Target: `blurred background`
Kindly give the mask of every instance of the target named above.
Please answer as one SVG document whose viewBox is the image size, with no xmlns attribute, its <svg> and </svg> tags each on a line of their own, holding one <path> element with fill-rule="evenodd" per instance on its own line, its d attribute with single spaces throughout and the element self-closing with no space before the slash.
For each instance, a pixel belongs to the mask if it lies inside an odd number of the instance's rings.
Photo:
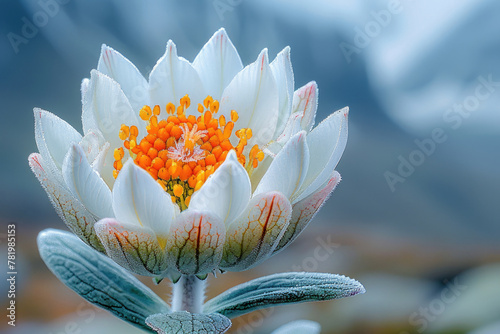
<svg viewBox="0 0 500 334">
<path fill-rule="evenodd" d="M 319 321 L 325 333 L 377 334 L 442 333 L 500 334 L 500 32 L 500 2 L 493 0 L 399 0 L 310 0 L 274 0 L 144 1 L 23 0 L 3 2 L 0 14 L 0 89 L 1 117 L 0 248 L 5 255 L 7 223 L 17 224 L 18 315 L 16 328 L 9 327 L 3 314 L 0 329 L 1 333 L 138 333 L 136 329 L 87 304 L 52 275 L 40 259 L 36 247 L 36 233 L 47 227 L 66 229 L 28 166 L 27 157 L 35 148 L 32 107 L 48 109 L 81 131 L 80 81 L 96 68 L 102 42 L 125 54 L 146 77 L 172 38 L 180 55 L 191 61 L 216 29 L 224 26 L 246 65 L 254 61 L 261 49 L 268 46 L 271 59 L 286 45 L 291 46 L 296 88 L 316 79 L 320 90 L 317 122 L 346 105 L 350 106 L 349 142 L 338 168 L 344 180 L 307 230 L 288 249 L 254 269 L 243 273 L 227 273 L 209 281 L 208 298 L 234 285 L 265 274 L 299 270 L 340 273 L 360 280 L 368 293 L 348 299 L 279 307 L 235 319 L 230 333 L 269 333 L 283 323 L 298 319 Z M 142 279 L 164 298 L 169 298 L 169 284 L 153 286 L 149 279 Z M 7 306 L 6 279 L 0 280 L 2 310 Z M 0 260 L 0 268 L 6 273 L 6 260 Z"/>
</svg>

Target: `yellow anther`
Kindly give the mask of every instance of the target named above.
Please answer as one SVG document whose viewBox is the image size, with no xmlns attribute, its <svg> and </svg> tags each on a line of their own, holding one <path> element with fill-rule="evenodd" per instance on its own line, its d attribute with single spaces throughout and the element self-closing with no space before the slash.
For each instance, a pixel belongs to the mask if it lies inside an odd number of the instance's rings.
<svg viewBox="0 0 500 334">
<path fill-rule="evenodd" d="M 155 105 L 153 110 L 153 114 L 157 116 L 160 115 L 160 107 L 159 105 Z"/>
<path fill-rule="evenodd" d="M 113 177 L 116 179 L 118 175 L 119 171 L 118 173 L 118 170 L 113 170 Z"/>
<path fill-rule="evenodd" d="M 257 154 L 257 158 L 260 162 L 263 161 L 263 160 L 265 156 L 263 151 L 259 151 Z"/>
<path fill-rule="evenodd" d="M 174 114 L 174 113 L 176 109 L 174 104 L 170 102 L 166 105 L 166 110 L 167 114 Z"/>
<path fill-rule="evenodd" d="M 221 115 L 219 118 L 219 123 L 221 127 L 224 127 L 226 124 L 226 120 L 224 115 Z"/>
<path fill-rule="evenodd" d="M 196 185 L 194 189 L 195 192 L 199 190 L 202 186 L 204 182 L 202 181 L 197 181 Z"/>
<path fill-rule="evenodd" d="M 219 101 L 215 100 L 210 104 L 210 111 L 213 113 L 217 113 L 219 109 Z"/>
<path fill-rule="evenodd" d="M 124 124 L 122 124 L 119 133 L 119 137 L 121 140 L 125 140 L 129 137 L 130 133 L 129 127 Z"/>
<path fill-rule="evenodd" d="M 153 127 L 157 127 L 158 125 L 158 118 L 156 116 L 152 116 L 150 120 L 150 125 Z"/>
<path fill-rule="evenodd" d="M 184 108 L 185 109 L 189 108 L 190 104 L 190 99 L 187 93 L 185 96 L 180 99 L 180 103 Z"/>
<path fill-rule="evenodd" d="M 248 139 L 252 138 L 253 134 L 251 129 L 249 128 L 247 128 L 246 131 L 246 135 L 247 139 Z"/>
<path fill-rule="evenodd" d="M 130 128 L 130 134 L 135 137 L 137 137 L 139 132 L 137 126 L 133 125 Z"/>
<path fill-rule="evenodd" d="M 200 103 L 198 103 L 198 107 L 197 109 L 199 113 L 204 113 L 204 108 L 202 104 Z"/>
<path fill-rule="evenodd" d="M 173 192 L 176 197 L 181 197 L 184 191 L 183 187 L 181 185 L 177 184 L 176 183 L 173 187 Z"/>
<path fill-rule="evenodd" d="M 139 115 L 141 119 L 146 121 L 149 120 L 152 114 L 151 108 L 148 106 L 146 105 L 140 110 Z"/>
<path fill-rule="evenodd" d="M 114 152 L 114 157 L 115 161 L 120 161 L 124 156 L 124 151 L 122 147 L 115 149 Z"/>
<path fill-rule="evenodd" d="M 208 109 L 213 101 L 213 99 L 210 95 L 206 97 L 203 103 L 205 107 L 206 108 Z"/>
<path fill-rule="evenodd" d="M 132 139 L 131 141 L 130 139 L 129 145 L 131 150 L 135 148 L 137 145 L 136 140 Z"/>
<path fill-rule="evenodd" d="M 119 171 L 120 170 L 123 168 L 123 164 L 121 160 L 117 160 L 119 161 L 115 161 L 114 167 Z"/>
<path fill-rule="evenodd" d="M 184 114 L 184 107 L 185 106 L 181 105 L 177 107 L 177 114 L 179 115 Z"/>
<path fill-rule="evenodd" d="M 238 113 L 234 110 L 231 110 L 231 119 L 234 123 L 235 122 L 237 121 L 239 117 Z"/>
</svg>

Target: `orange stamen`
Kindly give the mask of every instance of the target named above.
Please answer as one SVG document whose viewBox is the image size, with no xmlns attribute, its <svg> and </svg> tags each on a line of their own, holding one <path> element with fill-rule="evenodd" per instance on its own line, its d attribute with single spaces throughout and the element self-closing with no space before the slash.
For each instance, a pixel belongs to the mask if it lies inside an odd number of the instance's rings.
<svg viewBox="0 0 500 334">
<path fill-rule="evenodd" d="M 250 174 L 264 158 L 264 154 L 256 144 L 249 151 L 245 151 L 248 141 L 252 136 L 252 130 L 248 128 L 240 129 L 234 133 L 238 141 L 234 145 L 231 141 L 234 128 L 239 117 L 237 112 L 232 110 L 230 114 L 230 120 L 226 123 L 226 116 L 213 117 L 218 113 L 220 104 L 209 95 L 202 102 L 197 104 L 198 116 L 185 114 L 192 103 L 187 94 L 180 99 L 178 107 L 171 102 L 166 105 L 166 119 L 158 119 L 160 112 L 160 106 L 156 105 L 152 107 L 145 105 L 139 112 L 140 118 L 146 122 L 146 132 L 140 140 L 138 127 L 134 125 L 130 126 L 123 124 L 120 129 L 118 136 L 124 142 L 123 147 L 116 148 L 113 152 L 114 162 L 113 176 L 116 178 L 123 166 L 122 162 L 127 152 L 136 164 L 145 170 L 172 196 L 172 200 L 180 206 L 181 210 L 186 209 L 194 192 L 200 189 L 207 179 L 224 162 L 230 150 L 235 150 L 238 160 Z"/>
</svg>

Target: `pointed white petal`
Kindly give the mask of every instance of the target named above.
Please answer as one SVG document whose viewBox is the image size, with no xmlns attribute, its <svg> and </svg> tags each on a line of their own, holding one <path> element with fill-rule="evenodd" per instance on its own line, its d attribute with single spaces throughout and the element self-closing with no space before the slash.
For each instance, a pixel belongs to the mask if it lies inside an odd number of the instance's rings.
<svg viewBox="0 0 500 334">
<path fill-rule="evenodd" d="M 152 276 L 158 276 L 168 269 L 168 265 L 164 248 L 160 244 L 154 233 L 150 228 L 133 225 L 122 224 L 114 219 L 103 219 L 95 224 L 95 230 L 105 249 L 108 256 L 121 266 L 139 275 Z"/>
<path fill-rule="evenodd" d="M 150 228 L 159 236 L 165 237 L 168 233 L 175 214 L 174 204 L 172 203 L 170 195 L 144 170 L 138 166 L 130 158 L 125 164 L 119 174 L 115 182 L 113 189 L 113 210 L 118 221 L 126 223 Z"/>
<path fill-rule="evenodd" d="M 301 125 L 302 129 L 308 132 L 311 131 L 314 124 L 316 113 L 318 101 L 318 97 L 319 91 L 316 82 L 313 81 L 295 91 L 293 98 L 293 102 L 292 113 L 300 113 L 303 115 L 301 121 Z"/>
<path fill-rule="evenodd" d="M 280 136 L 276 140 L 271 142 L 264 148 L 264 152 L 274 157 L 278 154 L 291 137 L 302 131 L 301 124 L 302 114 L 298 112 L 293 114 L 289 117 L 288 121 Z"/>
<path fill-rule="evenodd" d="M 313 193 L 323 185 L 327 181 L 337 165 L 342 155 L 346 145 L 348 133 L 348 108 L 346 107 L 332 114 L 315 128 L 307 137 L 307 142 L 310 154 L 310 163 L 307 175 L 299 193 L 292 203 L 299 201 Z"/>
<path fill-rule="evenodd" d="M 231 119 L 231 110 L 235 110 L 239 114 L 239 119 L 236 124 L 236 129 L 243 128 L 251 128 L 253 132 L 253 137 L 247 142 L 249 148 L 256 144 L 263 146 L 271 140 L 275 132 L 278 119 L 278 113 L 279 103 L 278 92 L 274 76 L 268 62 L 268 58 L 267 49 L 264 49 L 255 62 L 249 65 L 239 72 L 224 91 L 220 104 L 220 114 L 223 114 L 227 120 Z"/>
<path fill-rule="evenodd" d="M 270 256 L 274 251 L 285 232 L 290 219 L 292 210 L 291 205 L 287 198 L 282 194 L 278 192 L 271 192 L 255 196 L 250 202 L 244 213 L 234 222 L 229 226 L 226 235 L 226 240 L 223 257 L 220 265 L 222 269 L 233 271 L 242 271 L 256 265 Z"/>
<path fill-rule="evenodd" d="M 95 132 L 88 132 L 82 139 L 79 144 L 79 145 L 83 150 L 88 161 L 92 164 L 96 160 L 105 144 L 104 138 L 99 133 Z"/>
<path fill-rule="evenodd" d="M 99 219 L 109 217 L 113 217 L 111 190 L 102 179 L 97 172 L 92 169 L 88 161 L 82 148 L 74 143 L 70 149 L 64 161 L 62 169 L 63 177 L 69 189 L 72 193 L 86 208 L 90 212 Z"/>
<path fill-rule="evenodd" d="M 211 211 L 218 215 L 226 224 L 230 224 L 246 207 L 251 195 L 251 186 L 248 174 L 245 169 L 238 161 L 234 151 L 230 151 L 223 164 L 211 175 L 200 189 L 193 194 L 189 205 L 189 209 L 204 211 Z"/>
<path fill-rule="evenodd" d="M 265 193 L 271 191 L 278 191 L 284 194 L 287 198 L 291 198 L 301 186 L 306 176 L 309 163 L 309 152 L 306 141 L 306 135 L 305 130 L 292 137 L 274 159 L 254 192 L 254 196 L 258 194 Z"/>
<path fill-rule="evenodd" d="M 102 252 L 104 249 L 101 243 L 95 234 L 94 225 L 96 221 L 94 216 L 74 197 L 68 189 L 62 186 L 60 182 L 56 181 L 47 170 L 46 163 L 40 154 L 34 153 L 29 156 L 29 164 L 33 172 L 42 185 L 55 209 L 58 214 L 72 232 L 89 245 L 95 249 Z"/>
<path fill-rule="evenodd" d="M 193 66 L 197 71 L 208 95 L 210 95 L 215 99 L 220 100 L 224 89 L 231 81 L 238 72 L 242 70 L 243 66 L 237 51 L 227 35 L 225 29 L 221 28 L 214 34 L 201 50 L 193 62 Z"/>
<path fill-rule="evenodd" d="M 122 55 L 110 47 L 103 44 L 101 49 L 101 53 L 97 68 L 98 71 L 108 76 L 117 82 L 127 97 L 133 109 L 139 111 L 143 106 L 149 102 L 148 85 L 146 80 L 135 66 L 135 65 Z"/>
<path fill-rule="evenodd" d="M 273 138 L 275 138 L 282 132 L 291 113 L 294 90 L 294 78 L 292 66 L 290 58 L 290 48 L 288 45 L 280 52 L 270 65 L 271 69 L 276 81 L 279 97 L 279 109 L 277 125 Z"/>
<path fill-rule="evenodd" d="M 81 97 L 82 105 L 83 105 L 84 100 L 87 93 L 88 89 L 90 86 L 90 79 L 88 78 L 84 78 L 81 83 Z M 83 131 L 84 129 L 84 134 L 88 132 L 86 130 L 84 126 Z"/>
<path fill-rule="evenodd" d="M 138 111 L 134 111 L 119 84 L 108 76 L 95 70 L 91 70 L 91 75 L 90 84 L 83 99 L 83 108 L 82 119 L 85 133 L 92 131 L 101 133 L 106 141 L 110 142 L 112 148 L 120 147 L 123 143 L 118 136 L 120 128 L 122 124 L 140 126 L 143 122 L 139 122 L 138 115 Z"/>
<path fill-rule="evenodd" d="M 115 182 L 115 179 L 113 175 L 114 166 L 113 165 L 115 161 L 111 147 L 110 143 L 106 143 L 106 144 L 102 149 L 100 154 L 98 157 L 99 159 L 94 162 L 93 166 L 97 166 L 94 169 L 98 171 L 103 179 L 110 188 L 112 188 Z M 128 152 L 126 152 L 126 156 L 129 157 Z M 125 159 L 121 161 L 126 161 Z"/>
<path fill-rule="evenodd" d="M 261 180 L 263 176 L 264 176 L 273 160 L 273 156 L 266 154 L 264 160 L 261 162 L 259 162 L 258 166 L 253 172 L 250 177 L 251 182 L 252 186 L 252 193 L 254 192 Z"/>
<path fill-rule="evenodd" d="M 193 210 L 190 208 L 179 215 L 171 227 L 167 245 L 167 252 L 170 266 L 185 275 L 203 275 L 211 272 L 218 267 L 222 254 L 225 238 L 226 227 L 223 221 L 216 215 L 210 212 L 204 212 Z"/>
<path fill-rule="evenodd" d="M 159 60 L 151 72 L 149 79 L 149 88 L 150 100 L 152 105 L 159 105 L 162 109 L 163 115 L 166 115 L 164 109 L 167 103 L 171 102 L 178 107 L 180 99 L 185 95 L 188 94 L 191 100 L 191 105 L 190 110 L 196 110 L 198 103 L 202 103 L 206 95 L 203 85 L 197 72 L 193 67 L 186 59 L 177 56 L 177 52 L 175 44 L 170 40 L 167 44 L 166 53 Z"/>
<path fill-rule="evenodd" d="M 45 162 L 45 168 L 55 177 L 60 181 L 62 181 L 60 170 L 65 156 L 71 146 L 72 143 L 78 143 L 83 137 L 72 127 L 69 124 L 53 114 L 47 111 L 37 108 L 34 109 L 35 127 L 35 138 L 38 149 Z"/>
<path fill-rule="evenodd" d="M 326 185 L 319 190 L 306 197 L 292 206 L 292 213 L 290 222 L 283 237 L 280 241 L 278 246 L 274 252 L 280 251 L 293 242 L 306 227 L 314 217 L 321 207 L 327 200 L 341 180 L 340 174 L 338 172 L 334 171 L 331 176 Z"/>
</svg>

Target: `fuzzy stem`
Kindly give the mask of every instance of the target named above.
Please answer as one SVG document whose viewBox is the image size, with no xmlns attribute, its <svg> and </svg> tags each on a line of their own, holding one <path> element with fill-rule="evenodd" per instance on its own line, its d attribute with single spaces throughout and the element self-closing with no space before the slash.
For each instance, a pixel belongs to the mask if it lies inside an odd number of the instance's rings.
<svg viewBox="0 0 500 334">
<path fill-rule="evenodd" d="M 191 313 L 202 313 L 205 290 L 205 281 L 199 279 L 193 275 L 182 275 L 178 282 L 173 285 L 172 296 L 172 312 L 183 311 L 187 311 Z"/>
</svg>

